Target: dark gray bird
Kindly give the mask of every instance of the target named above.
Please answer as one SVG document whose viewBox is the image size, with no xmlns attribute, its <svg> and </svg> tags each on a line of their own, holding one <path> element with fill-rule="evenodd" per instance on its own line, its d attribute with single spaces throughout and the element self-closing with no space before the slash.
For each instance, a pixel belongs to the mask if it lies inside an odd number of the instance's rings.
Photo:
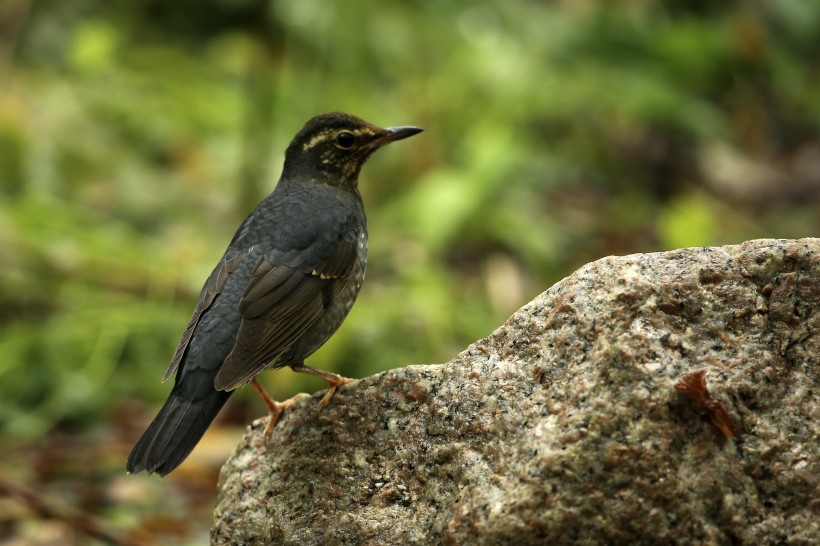
<svg viewBox="0 0 820 546">
<path fill-rule="evenodd" d="M 364 279 L 367 255 L 367 229 L 365 213 L 358 189 L 358 177 L 361 167 L 377 148 L 423 131 L 416 127 L 379 128 L 349 114 L 333 113 L 314 116 L 294 138 L 286 150 L 282 175 L 274 191 L 262 201 L 241 225 L 205 285 L 163 380 L 176 373 L 175 384 L 163 407 L 136 444 L 127 460 L 127 472 L 156 472 L 164 476 L 180 465 L 193 449 L 234 390 L 249 381 L 262 394 L 271 412 L 267 435 L 290 400 L 281 404 L 270 399 L 253 378 L 266 368 L 290 367 L 295 371 L 312 374 L 328 381 L 328 390 L 321 404 L 326 406 L 337 387 L 351 381 L 344 377 L 305 366 L 303 360 L 319 348 L 338 329 L 355 301 Z"/>
</svg>

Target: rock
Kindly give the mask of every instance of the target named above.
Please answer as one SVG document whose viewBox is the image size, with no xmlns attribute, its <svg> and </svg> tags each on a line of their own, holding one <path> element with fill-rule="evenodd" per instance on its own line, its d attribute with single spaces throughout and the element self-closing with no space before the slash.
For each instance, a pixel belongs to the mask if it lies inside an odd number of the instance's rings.
<svg viewBox="0 0 820 546">
<path fill-rule="evenodd" d="M 388 371 L 342 387 L 327 409 L 317 414 L 318 395 L 301 401 L 285 414 L 266 447 L 263 441 L 264 418 L 255 422 L 222 470 L 212 532 L 212 544 L 354 545 L 729 544 L 820 544 L 820 266 L 820 239 L 750 241 L 742 245 L 604 258 L 579 269 L 514 314 L 505 325 L 443 365 L 413 366 Z"/>
</svg>

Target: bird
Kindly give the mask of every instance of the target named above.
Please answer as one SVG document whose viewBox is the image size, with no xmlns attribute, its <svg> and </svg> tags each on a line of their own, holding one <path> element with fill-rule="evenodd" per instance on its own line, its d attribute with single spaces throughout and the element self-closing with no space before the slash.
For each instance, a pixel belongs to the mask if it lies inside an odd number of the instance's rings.
<svg viewBox="0 0 820 546">
<path fill-rule="evenodd" d="M 164 405 L 133 447 L 125 467 L 130 474 L 144 471 L 165 476 L 179 466 L 195 447 L 232 393 L 248 382 L 260 393 L 270 412 L 264 436 L 268 437 L 283 411 L 295 398 L 279 403 L 270 398 L 254 378 L 265 369 L 286 367 L 327 380 L 328 390 L 320 402 L 320 409 L 328 404 L 337 388 L 353 380 L 305 365 L 304 361 L 330 338 L 346 318 L 363 284 L 366 269 L 368 232 L 364 208 L 358 185 L 360 170 L 372 153 L 387 144 L 419 134 L 423 129 L 413 126 L 381 128 L 349 114 L 334 112 L 312 117 L 287 146 L 281 176 L 273 191 L 261 201 L 240 226 L 204 286 L 162 381 L 176 374 L 173 387 Z"/>
</svg>

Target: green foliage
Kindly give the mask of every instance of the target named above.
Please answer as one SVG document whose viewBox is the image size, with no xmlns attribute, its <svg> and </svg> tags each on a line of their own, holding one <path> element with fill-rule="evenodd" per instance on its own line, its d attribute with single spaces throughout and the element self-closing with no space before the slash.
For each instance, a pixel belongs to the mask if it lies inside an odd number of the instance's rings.
<svg viewBox="0 0 820 546">
<path fill-rule="evenodd" d="M 310 363 L 356 376 L 404 364 L 442 361 L 502 323 L 508 314 L 581 264 L 607 254 L 737 242 L 757 236 L 816 236 L 820 221 L 816 155 L 820 109 L 816 70 L 820 9 L 810 2 L 767 2 L 751 5 L 714 4 L 578 3 L 428 1 L 379 4 L 329 1 L 111 2 L 87 1 L 34 3 L 30 12 L 9 10 L 23 31 L 3 42 L 10 64 L 0 66 L 0 352 L 0 432 L 35 437 L 56 426 L 93 425 L 122 399 L 160 400 L 169 388 L 158 383 L 191 310 L 198 290 L 245 213 L 274 186 L 285 144 L 310 116 L 328 110 L 346 110 L 378 124 L 421 124 L 426 133 L 380 153 L 366 166 L 360 183 L 371 225 L 370 265 L 364 291 L 345 326 Z M 283 396 L 304 385 L 291 375 L 278 375 L 273 390 Z"/>
</svg>

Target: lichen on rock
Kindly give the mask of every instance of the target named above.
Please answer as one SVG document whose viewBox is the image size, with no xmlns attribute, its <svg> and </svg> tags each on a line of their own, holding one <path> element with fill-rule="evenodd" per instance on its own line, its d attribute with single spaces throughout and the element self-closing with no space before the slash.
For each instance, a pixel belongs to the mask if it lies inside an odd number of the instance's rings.
<svg viewBox="0 0 820 546">
<path fill-rule="evenodd" d="M 604 258 L 575 271 L 514 314 L 503 326 L 443 365 L 411 366 L 387 371 L 342 387 L 326 410 L 316 413 L 317 396 L 297 402 L 284 416 L 267 445 L 263 440 L 264 418 L 254 423 L 222 471 L 212 533 L 212 544 L 534 545 L 547 544 L 820 544 L 820 239 L 750 241 L 741 245 Z M 703 372 L 710 400 L 724 409 L 737 434 L 725 434 L 702 406 L 676 386 L 686 374 Z"/>
</svg>

